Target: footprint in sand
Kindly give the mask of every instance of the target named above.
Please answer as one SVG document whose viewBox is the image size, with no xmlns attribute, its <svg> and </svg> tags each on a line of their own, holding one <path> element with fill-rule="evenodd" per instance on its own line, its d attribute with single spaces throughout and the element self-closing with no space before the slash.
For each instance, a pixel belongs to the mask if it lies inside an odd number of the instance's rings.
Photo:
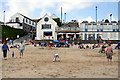
<svg viewBox="0 0 120 80">
<path fill-rule="evenodd" d="M 73 75 L 71 76 L 75 78 L 77 76 Z"/>
</svg>

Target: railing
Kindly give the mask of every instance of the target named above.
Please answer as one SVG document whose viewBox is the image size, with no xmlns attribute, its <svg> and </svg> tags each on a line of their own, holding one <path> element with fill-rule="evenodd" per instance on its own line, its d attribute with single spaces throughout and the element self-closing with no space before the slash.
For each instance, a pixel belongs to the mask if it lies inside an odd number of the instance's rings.
<svg viewBox="0 0 120 80">
<path fill-rule="evenodd" d="M 55 29 L 57 30 L 55 31 L 67 31 L 65 30 L 70 31 L 78 31 L 79 30 L 80 32 L 80 28 L 78 27 L 59 27 Z"/>
</svg>

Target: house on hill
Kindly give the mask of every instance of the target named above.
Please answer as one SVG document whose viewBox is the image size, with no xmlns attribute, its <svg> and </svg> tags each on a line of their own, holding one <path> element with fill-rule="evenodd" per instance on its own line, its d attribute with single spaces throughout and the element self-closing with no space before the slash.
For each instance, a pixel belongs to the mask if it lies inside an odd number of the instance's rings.
<svg viewBox="0 0 120 80">
<path fill-rule="evenodd" d="M 33 20 L 19 13 L 14 14 L 11 18 L 10 21 L 5 24 L 7 25 L 14 28 L 21 29 L 22 29 L 27 32 L 35 31 L 36 29 L 36 22 Z"/>
<path fill-rule="evenodd" d="M 3 24 L 5 23 L 0 21 L 0 25 L 5 25 Z"/>
</svg>

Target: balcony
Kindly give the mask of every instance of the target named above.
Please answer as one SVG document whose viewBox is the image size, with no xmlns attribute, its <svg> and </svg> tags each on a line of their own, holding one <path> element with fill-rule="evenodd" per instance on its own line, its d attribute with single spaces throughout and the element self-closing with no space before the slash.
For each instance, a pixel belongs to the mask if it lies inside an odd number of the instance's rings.
<svg viewBox="0 0 120 80">
<path fill-rule="evenodd" d="M 58 27 L 57 29 L 56 27 L 56 32 L 80 32 L 80 28 L 78 27 Z"/>
</svg>

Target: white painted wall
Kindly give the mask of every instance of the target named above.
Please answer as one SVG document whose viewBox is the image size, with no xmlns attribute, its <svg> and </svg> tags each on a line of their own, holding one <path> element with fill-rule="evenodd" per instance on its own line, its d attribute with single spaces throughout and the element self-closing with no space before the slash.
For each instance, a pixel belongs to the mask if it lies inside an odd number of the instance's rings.
<svg viewBox="0 0 120 80">
<path fill-rule="evenodd" d="M 48 15 L 47 14 L 38 22 L 37 27 L 36 36 L 37 40 L 41 40 L 44 39 L 43 35 L 44 31 L 52 31 L 52 36 L 50 36 L 50 38 L 51 40 L 53 36 L 54 40 L 57 39 L 57 33 L 55 32 L 55 28 L 58 27 L 56 22 Z M 42 29 L 42 24 L 51 24 L 51 29 Z M 44 18 L 47 17 L 49 18 L 49 21 L 47 22 L 44 21 Z M 47 39 L 49 39 L 47 35 L 46 38 Z"/>
<path fill-rule="evenodd" d="M 19 26 L 21 25 L 18 23 L 8 23 L 7 25 L 14 28 L 19 29 L 23 29 L 23 26 Z"/>
<path fill-rule="evenodd" d="M 33 21 L 32 20 L 25 17 L 20 14 L 21 13 L 17 13 L 11 17 L 12 22 L 15 22 L 17 17 L 19 18 L 20 23 L 21 23 L 25 23 L 31 26 L 35 27 L 36 25 L 37 24 Z M 32 23 L 34 22 L 34 26 Z M 27 22 L 26 22 L 26 18 L 27 20 Z M 28 22 L 31 21 L 31 23 Z M 24 22 L 23 21 L 24 18 Z"/>
<path fill-rule="evenodd" d="M 20 23 L 23 23 L 24 16 L 23 16 L 18 13 L 17 13 L 11 17 L 12 22 L 15 22 L 16 21 L 16 17 L 19 17 Z"/>
</svg>

